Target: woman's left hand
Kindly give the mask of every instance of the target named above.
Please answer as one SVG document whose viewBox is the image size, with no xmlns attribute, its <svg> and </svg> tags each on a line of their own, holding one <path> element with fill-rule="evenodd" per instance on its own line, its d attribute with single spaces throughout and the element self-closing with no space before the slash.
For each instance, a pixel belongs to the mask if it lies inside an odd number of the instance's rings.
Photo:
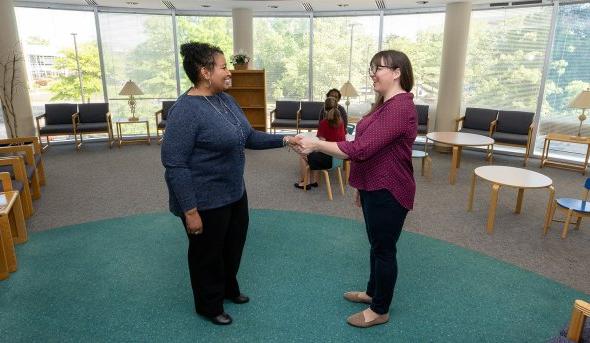
<svg viewBox="0 0 590 343">
<path fill-rule="evenodd" d="M 309 154 L 309 153 L 317 151 L 320 140 L 312 138 L 302 138 L 299 144 L 300 149 L 303 154 Z"/>
</svg>

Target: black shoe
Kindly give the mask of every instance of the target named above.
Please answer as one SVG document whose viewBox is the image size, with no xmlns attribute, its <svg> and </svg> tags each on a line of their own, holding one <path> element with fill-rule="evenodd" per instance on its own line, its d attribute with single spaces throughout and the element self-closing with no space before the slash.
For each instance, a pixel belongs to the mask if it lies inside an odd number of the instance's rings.
<svg viewBox="0 0 590 343">
<path fill-rule="evenodd" d="M 219 325 L 228 325 L 232 323 L 232 319 L 230 315 L 224 312 L 224 313 L 221 314 L 217 316 L 212 317 L 208 317 L 210 321 L 214 324 Z"/>
<path fill-rule="evenodd" d="M 229 298 L 229 300 L 236 304 L 243 304 L 249 302 L 249 297 L 243 294 L 241 294 L 238 296 Z"/>
<path fill-rule="evenodd" d="M 300 184 L 298 183 L 294 183 L 294 187 L 299 189 L 303 189 L 308 190 L 312 187 L 318 187 L 318 183 L 316 182 L 314 183 L 309 184 L 305 186 L 298 185 Z"/>
</svg>

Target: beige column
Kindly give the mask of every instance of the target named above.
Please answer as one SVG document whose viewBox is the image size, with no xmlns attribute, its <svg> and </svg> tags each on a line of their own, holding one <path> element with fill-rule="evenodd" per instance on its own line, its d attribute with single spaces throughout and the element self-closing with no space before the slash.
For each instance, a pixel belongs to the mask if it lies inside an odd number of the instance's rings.
<svg viewBox="0 0 590 343">
<path fill-rule="evenodd" d="M 471 10 L 471 2 L 457 2 L 446 4 L 446 10 L 443 46 L 438 97 L 435 121 L 435 131 L 455 131 L 455 119 L 459 117 L 460 110 L 463 93 L 463 86 L 465 66 L 467 54 L 467 48 Z"/>
<path fill-rule="evenodd" d="M 253 56 L 253 13 L 251 9 L 240 8 L 232 9 L 233 31 L 233 44 L 234 54 L 238 53 L 240 50 L 244 52 L 252 58 Z M 250 61 L 247 67 L 251 68 L 252 62 Z"/>
<path fill-rule="evenodd" d="M 26 67 L 19 38 L 14 8 L 13 0 L 1 0 L 0 6 L 0 96 L 7 135 L 8 137 L 27 136 L 35 134 L 31 105 L 28 91 Z"/>
</svg>

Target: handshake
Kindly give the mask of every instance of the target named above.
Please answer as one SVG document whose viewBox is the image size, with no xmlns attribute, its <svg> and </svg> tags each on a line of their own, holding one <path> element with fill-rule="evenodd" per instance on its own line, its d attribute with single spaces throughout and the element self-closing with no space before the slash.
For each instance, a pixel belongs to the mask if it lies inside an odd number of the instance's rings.
<svg viewBox="0 0 590 343">
<path fill-rule="evenodd" d="M 307 155 L 312 152 L 317 151 L 320 140 L 315 137 L 314 138 L 298 136 L 284 136 L 283 141 L 287 145 L 296 152 L 301 155 Z"/>
</svg>

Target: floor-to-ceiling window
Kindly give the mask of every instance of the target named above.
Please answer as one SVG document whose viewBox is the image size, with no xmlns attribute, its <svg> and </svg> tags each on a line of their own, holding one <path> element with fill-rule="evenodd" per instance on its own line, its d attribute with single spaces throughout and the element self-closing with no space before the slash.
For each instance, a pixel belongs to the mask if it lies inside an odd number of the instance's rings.
<svg viewBox="0 0 590 343">
<path fill-rule="evenodd" d="M 378 49 L 380 16 L 359 16 L 357 17 L 316 17 L 313 21 L 313 100 L 320 101 L 324 100 L 326 92 L 332 88 L 340 89 L 346 81 L 350 81 L 358 95 L 349 99 L 350 103 L 348 110 L 349 114 L 352 118 L 361 116 L 369 110 L 371 104 L 374 100 L 374 94 L 371 80 L 368 74 L 370 60 Z M 347 96 L 342 96 L 341 105 L 345 106 Z"/>
<path fill-rule="evenodd" d="M 309 18 L 286 18 L 278 17 L 274 18 L 260 17 L 255 17 L 253 21 L 253 64 L 256 69 L 266 69 L 266 94 L 268 106 L 272 108 L 276 100 L 297 100 L 308 99 L 309 69 L 309 37 L 310 33 Z"/>
<path fill-rule="evenodd" d="M 34 115 L 44 113 L 44 105 L 49 103 L 62 102 L 76 103 L 94 101 L 103 101 L 103 94 L 94 17 L 94 12 L 57 10 L 28 8 L 15 8 L 16 15 L 23 56 L 27 66 L 28 88 Z M 78 73 L 77 60 L 80 67 L 80 73 Z"/>
<path fill-rule="evenodd" d="M 161 99 L 175 99 L 177 94 L 176 83 L 172 19 L 171 15 L 159 15 L 116 13 L 99 13 L 100 26 L 107 87 L 110 110 L 114 120 L 121 118 L 126 118 L 131 115 L 126 96 L 118 95 L 126 81 L 132 80 L 144 94 L 137 96 L 136 116 L 149 118 L 152 134 L 155 129 L 155 121 L 154 112 L 161 108 Z M 126 126 L 127 133 L 145 134 L 145 127 L 137 125 L 136 127 Z"/>
<path fill-rule="evenodd" d="M 233 52 L 233 30 L 231 17 L 216 17 L 194 16 L 176 16 L 177 26 L 177 36 L 179 51 L 182 44 L 191 41 L 208 43 L 217 46 L 223 51 L 225 56 L 228 61 Z M 182 62 L 182 58 L 179 56 L 180 72 L 181 93 L 185 91 L 192 85 L 190 81 L 183 70 Z M 232 66 L 228 62 L 228 67 Z"/>
<path fill-rule="evenodd" d="M 583 90 L 590 86 L 590 3 L 583 4 L 566 4 L 560 5 L 557 19 L 556 28 L 547 78 L 544 90 L 544 95 L 536 146 L 538 151 L 542 150 L 544 136 L 550 132 L 554 132 L 577 135 L 580 123 L 577 116 L 582 113 L 582 109 L 574 109 L 569 106 L 572 99 Z M 575 158 L 583 159 L 586 152 L 586 146 L 577 144 L 551 143 L 552 150 L 562 153 L 566 153 Z M 588 121 L 582 125 L 582 136 L 590 136 Z"/>
<path fill-rule="evenodd" d="M 517 110 L 535 112 L 541 81 L 546 47 L 550 30 L 552 8 L 548 6 L 541 7 L 517 8 L 475 11 L 472 13 L 469 31 L 468 52 L 464 85 L 464 106 L 469 107 L 482 107 L 494 109 Z"/>
<path fill-rule="evenodd" d="M 420 14 L 410 14 L 388 15 L 384 17 L 382 49 L 394 49 L 406 53 L 411 61 L 413 69 L 415 83 L 413 92 L 415 96 L 415 102 L 435 106 L 438 96 L 444 26 L 445 13 L 422 13 Z"/>
</svg>

